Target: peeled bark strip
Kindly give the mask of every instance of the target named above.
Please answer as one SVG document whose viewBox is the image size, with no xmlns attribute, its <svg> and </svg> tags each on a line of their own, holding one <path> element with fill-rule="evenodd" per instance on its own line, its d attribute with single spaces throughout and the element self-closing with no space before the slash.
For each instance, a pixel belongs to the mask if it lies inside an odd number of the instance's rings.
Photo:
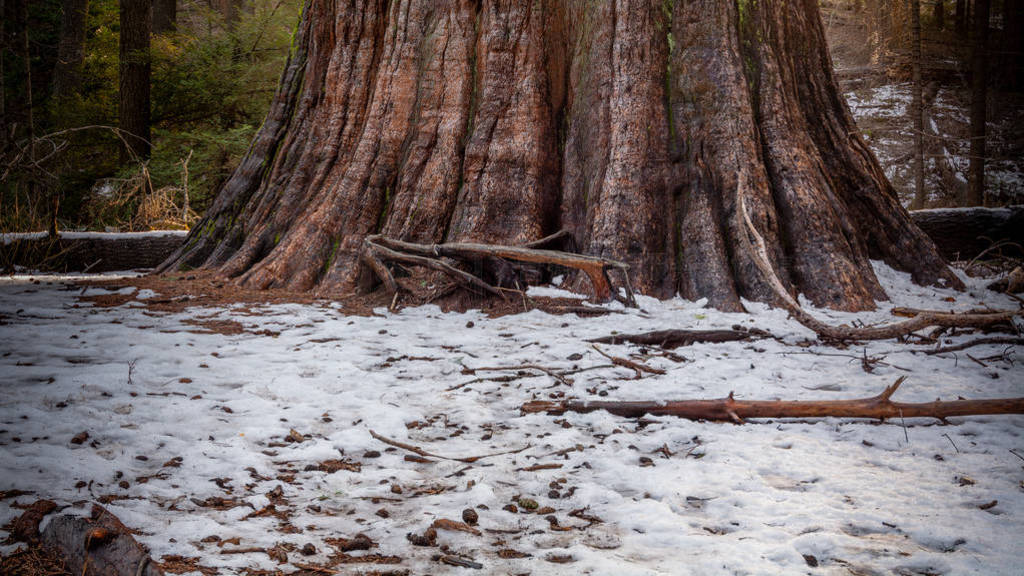
<svg viewBox="0 0 1024 576">
<path fill-rule="evenodd" d="M 541 401 L 528 402 L 520 408 L 523 413 L 544 413 L 558 415 L 568 412 L 584 413 L 602 410 L 618 416 L 637 418 L 645 415 L 658 416 L 671 416 L 692 420 L 724 421 L 742 423 L 749 419 L 780 418 L 819 418 L 823 417 L 884 419 L 905 418 L 936 418 L 942 420 L 950 417 L 998 414 L 1024 414 L 1024 398 L 939 401 L 920 403 L 892 402 L 891 397 L 905 379 L 901 378 L 877 396 L 859 399 L 822 401 L 769 401 L 737 400 L 730 394 L 727 398 L 704 400 L 660 401 L 589 401 L 570 400 L 561 402 Z"/>
<path fill-rule="evenodd" d="M 255 288 L 280 287 L 332 295 L 373 287 L 377 277 L 363 251 L 369 235 L 420 244 L 469 243 L 523 246 L 565 229 L 562 245 L 587 255 L 626 262 L 639 292 L 659 296 L 683 295 L 728 310 L 742 310 L 741 298 L 775 302 L 779 297 L 759 271 L 738 206 L 743 200 L 787 295 L 804 294 L 817 305 L 851 310 L 872 308 L 883 295 L 868 258 L 883 259 L 922 282 L 960 286 L 928 238 L 913 225 L 854 126 L 832 75 L 816 0 L 733 2 L 694 0 L 654 3 L 637 0 L 516 2 L 509 0 L 307 0 L 288 65 L 268 117 L 245 159 L 184 246 L 161 269 L 211 268 Z M 589 287 L 580 277 L 571 285 Z"/>
</svg>

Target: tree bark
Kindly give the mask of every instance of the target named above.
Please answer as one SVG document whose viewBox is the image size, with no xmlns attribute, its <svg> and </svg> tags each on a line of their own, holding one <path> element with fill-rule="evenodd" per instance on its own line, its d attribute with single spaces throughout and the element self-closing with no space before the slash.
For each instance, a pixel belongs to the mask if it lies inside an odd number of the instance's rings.
<svg viewBox="0 0 1024 576">
<path fill-rule="evenodd" d="M 360 258 L 364 237 L 373 234 L 414 243 L 471 242 L 520 246 L 564 228 L 582 253 L 627 262 L 638 291 L 658 296 L 681 294 L 729 310 L 742 310 L 741 299 L 775 300 L 747 250 L 736 204 L 742 196 L 787 287 L 820 305 L 850 310 L 872 308 L 884 296 L 868 258 L 883 259 L 921 282 L 960 286 L 927 237 L 913 225 L 856 128 L 835 83 L 816 0 L 743 2 L 680 0 L 672 3 L 555 1 L 307 0 L 294 48 L 270 112 L 248 154 L 183 248 L 161 268 L 211 267 L 251 288 L 282 287 L 331 295 L 371 286 L 374 277 Z"/>
<path fill-rule="evenodd" d="M 965 206 L 981 206 L 984 202 L 986 138 L 988 57 L 987 50 L 990 4 L 990 0 L 975 0 L 972 45 L 972 91 L 970 115 L 969 182 Z"/>
<path fill-rule="evenodd" d="M 152 34 L 155 35 L 173 31 L 177 23 L 177 0 L 153 0 L 152 11 Z"/>
<path fill-rule="evenodd" d="M 58 57 L 54 71 L 54 97 L 60 100 L 75 95 L 81 87 L 81 70 L 84 58 L 84 49 L 86 18 L 88 11 L 88 0 L 63 0 L 60 39 L 58 46 Z"/>
<path fill-rule="evenodd" d="M 120 0 L 119 82 L 119 126 L 126 134 L 124 138 L 127 150 L 122 151 L 122 161 L 149 157 L 151 148 L 150 121 L 150 81 L 151 71 L 150 54 L 151 4 L 150 0 Z"/>
</svg>

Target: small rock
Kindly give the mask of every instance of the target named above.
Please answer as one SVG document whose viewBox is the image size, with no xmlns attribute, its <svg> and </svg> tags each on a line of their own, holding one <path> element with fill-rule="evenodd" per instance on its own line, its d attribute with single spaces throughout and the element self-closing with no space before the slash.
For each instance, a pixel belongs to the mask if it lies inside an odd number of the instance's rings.
<svg viewBox="0 0 1024 576">
<path fill-rule="evenodd" d="M 804 554 L 803 557 L 808 566 L 812 567 L 816 567 L 820 564 L 817 559 L 814 555 Z"/>
<path fill-rule="evenodd" d="M 90 437 L 87 431 L 83 431 L 75 435 L 71 440 L 70 439 L 71 444 L 81 445 Z"/>
<path fill-rule="evenodd" d="M 514 513 L 518 513 L 518 509 L 516 505 L 512 504 L 506 504 L 502 509 L 506 511 Z"/>
<path fill-rule="evenodd" d="M 470 525 L 477 525 L 479 518 L 478 514 L 475 510 L 467 508 L 462 511 L 462 518 L 464 522 Z"/>
<path fill-rule="evenodd" d="M 364 458 L 372 459 L 373 458 L 378 458 L 382 455 L 379 451 L 373 450 L 367 450 L 363 455 Z"/>
<path fill-rule="evenodd" d="M 300 549 L 300 553 L 305 556 L 315 555 L 317 551 L 315 547 L 312 543 L 307 543 Z"/>
</svg>

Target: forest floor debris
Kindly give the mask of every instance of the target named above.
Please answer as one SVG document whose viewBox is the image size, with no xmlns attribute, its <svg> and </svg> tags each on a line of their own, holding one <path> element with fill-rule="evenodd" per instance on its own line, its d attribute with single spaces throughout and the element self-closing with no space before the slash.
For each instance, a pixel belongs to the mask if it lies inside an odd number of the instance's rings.
<svg viewBox="0 0 1024 576">
<path fill-rule="evenodd" d="M 639 310 L 609 304 L 615 315 L 553 314 L 510 302 L 508 310 L 447 312 L 434 305 L 389 310 L 390 296 L 378 301 L 240 300 L 206 289 L 208 278 L 164 280 L 165 293 L 154 279 L 107 279 L 105 285 L 85 285 L 55 277 L 10 277 L 0 280 L 0 369 L 4 394 L 0 400 L 0 525 L 7 525 L 38 499 L 52 499 L 71 513 L 100 502 L 125 523 L 167 573 L 215 574 L 411 574 L 451 572 L 657 574 L 688 566 L 695 572 L 796 572 L 810 569 L 927 573 L 1012 572 L 1024 558 L 1017 536 L 1024 528 L 1024 415 L 951 418 L 948 427 L 927 419 L 896 419 L 884 425 L 844 418 L 778 420 L 745 426 L 649 416 L 628 419 L 606 413 L 521 415 L 518 407 L 529 401 L 707 398 L 829 400 L 870 397 L 902 375 L 901 402 L 1022 396 L 1021 347 L 999 336 L 958 329 L 906 339 L 826 345 L 784 311 L 748 302 L 751 315 L 716 312 L 695 301 L 639 299 Z M 913 285 L 905 275 L 878 264 L 875 268 L 892 299 L 873 312 L 853 314 L 803 307 L 831 325 L 888 323 L 893 308 L 1015 308 L 1016 300 L 984 289 L 985 280 L 963 276 L 967 293 Z M 641 334 L 653 330 L 743 331 L 753 336 L 664 349 L 657 343 L 607 341 L 608 336 Z M 539 309 L 548 297 L 582 306 L 577 296 L 546 287 L 527 292 Z M 23 544 L 5 544 L 0 549 L 6 563 L 28 559 Z M 970 349 L 927 353 L 969 343 Z"/>
</svg>

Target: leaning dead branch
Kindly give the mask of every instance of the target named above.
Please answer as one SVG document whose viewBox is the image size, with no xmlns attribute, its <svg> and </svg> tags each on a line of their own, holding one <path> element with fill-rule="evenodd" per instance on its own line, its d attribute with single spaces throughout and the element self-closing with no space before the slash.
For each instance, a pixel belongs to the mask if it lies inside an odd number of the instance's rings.
<svg viewBox="0 0 1024 576">
<path fill-rule="evenodd" d="M 749 419 L 780 418 L 814 418 L 827 417 L 876 419 L 909 418 L 936 418 L 942 420 L 950 417 L 997 414 L 1024 414 L 1024 398 L 939 401 L 920 403 L 907 403 L 895 402 L 890 399 L 906 378 L 902 377 L 877 396 L 858 399 L 822 401 L 764 401 L 736 400 L 731 393 L 727 398 L 704 400 L 657 401 L 531 401 L 520 407 L 523 413 L 544 413 L 558 415 L 567 412 L 585 413 L 603 410 L 618 416 L 636 418 L 644 415 L 659 416 L 672 416 L 692 420 L 744 422 Z"/>
<path fill-rule="evenodd" d="M 906 311 L 914 315 L 907 320 L 883 326 L 853 327 L 845 325 L 835 326 L 824 323 L 806 312 L 788 292 L 771 266 L 764 240 L 753 224 L 746 210 L 742 194 L 738 194 L 740 213 L 753 240 L 752 253 L 754 262 L 777 297 L 782 306 L 801 324 L 815 332 L 822 339 L 836 341 L 867 340 L 876 340 L 902 337 L 921 329 L 933 326 L 945 328 L 991 328 L 1012 323 L 1013 318 L 1024 314 L 1024 310 L 999 311 L 971 313 L 954 313 L 919 310 Z"/>
<path fill-rule="evenodd" d="M 501 290 L 468 273 L 445 262 L 441 258 L 448 258 L 467 261 L 479 261 L 489 258 L 502 259 L 539 264 L 555 265 L 576 269 L 587 275 L 593 287 L 595 300 L 604 301 L 614 298 L 635 307 L 635 299 L 629 280 L 627 264 L 614 260 L 566 252 L 525 247 L 471 243 L 418 244 L 386 238 L 380 235 L 370 235 L 364 241 L 363 259 L 381 279 L 389 290 L 397 292 L 398 286 L 384 262 L 393 261 L 428 267 L 446 273 L 459 281 L 493 294 L 501 296 Z M 618 270 L 621 275 L 626 297 L 620 296 L 617 290 L 613 289 L 608 270 Z"/>
</svg>

